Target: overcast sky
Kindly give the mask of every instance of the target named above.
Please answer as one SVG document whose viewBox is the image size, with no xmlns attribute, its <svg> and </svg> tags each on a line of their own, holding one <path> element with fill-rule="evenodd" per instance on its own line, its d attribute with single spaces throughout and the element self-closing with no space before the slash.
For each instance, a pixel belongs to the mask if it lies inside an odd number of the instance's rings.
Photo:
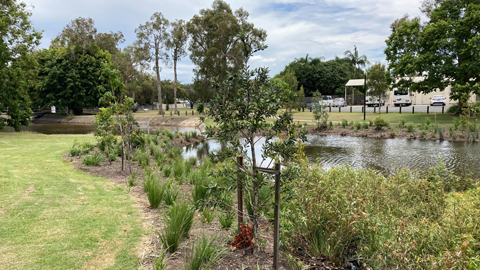
<svg viewBox="0 0 480 270">
<path fill-rule="evenodd" d="M 365 54 L 371 62 L 385 62 L 385 41 L 390 34 L 390 23 L 407 13 L 412 16 L 420 16 L 420 0 L 262 0 L 227 0 L 233 10 L 242 7 L 249 12 L 251 21 L 256 27 L 266 29 L 268 49 L 256 54 L 249 62 L 252 67 L 265 66 L 270 68 L 270 75 L 273 76 L 282 70 L 290 62 L 307 54 L 311 57 L 323 56 L 327 60 L 343 55 L 346 50 L 353 50 L 353 46 L 357 45 L 360 54 Z M 122 31 L 126 40 L 120 47 L 132 44 L 136 37 L 134 31 L 140 24 L 144 24 L 154 12 L 161 12 L 168 20 L 183 19 L 188 21 L 203 8 L 210 8 L 214 0 L 179 0 L 175 1 L 156 0 L 24 0 L 33 14 L 31 19 L 36 30 L 44 30 L 41 47 L 48 47 L 51 40 L 58 35 L 66 24 L 78 17 L 93 18 L 98 32 Z M 179 80 L 184 83 L 192 82 L 194 64 L 186 56 L 178 65 Z M 162 79 L 173 79 L 173 70 L 164 67 L 161 74 Z"/>
</svg>

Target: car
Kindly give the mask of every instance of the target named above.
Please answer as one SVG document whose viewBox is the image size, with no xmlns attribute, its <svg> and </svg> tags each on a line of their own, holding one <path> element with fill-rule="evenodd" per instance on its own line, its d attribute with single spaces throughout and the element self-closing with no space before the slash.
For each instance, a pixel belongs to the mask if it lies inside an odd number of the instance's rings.
<svg viewBox="0 0 480 270">
<path fill-rule="evenodd" d="M 333 106 L 333 98 L 330 96 L 322 96 L 322 100 L 320 101 L 320 105 L 324 106 L 329 107 Z"/>
<path fill-rule="evenodd" d="M 368 96 L 367 96 L 365 100 L 365 104 L 369 107 L 372 107 L 382 105 L 380 106 L 385 106 L 385 101 L 383 97 L 381 99 L 376 97 Z"/>
<path fill-rule="evenodd" d="M 347 106 L 346 102 L 344 98 L 335 98 L 333 101 L 333 107 L 342 107 Z"/>
<path fill-rule="evenodd" d="M 439 105 L 441 106 L 445 106 L 446 104 L 446 98 L 442 95 L 435 95 L 431 98 L 430 102 L 430 106 Z"/>
</svg>

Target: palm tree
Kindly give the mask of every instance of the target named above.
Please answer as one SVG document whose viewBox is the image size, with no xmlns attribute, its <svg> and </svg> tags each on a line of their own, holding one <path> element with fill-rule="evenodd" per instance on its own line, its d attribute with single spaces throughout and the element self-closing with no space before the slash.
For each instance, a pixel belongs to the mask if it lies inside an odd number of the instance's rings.
<svg viewBox="0 0 480 270">
<path fill-rule="evenodd" d="M 356 45 L 354 45 L 354 51 L 352 52 L 348 50 L 344 52 L 345 59 L 346 57 L 354 68 L 353 78 L 357 78 L 357 73 L 358 67 L 364 67 L 364 69 L 367 64 L 370 64 L 365 55 L 363 55 L 359 56 L 358 51 Z M 352 89 L 352 105 L 354 102 L 354 92 Z"/>
<path fill-rule="evenodd" d="M 344 52 L 344 56 L 349 60 L 354 68 L 354 72 L 353 77 L 356 78 L 357 74 L 358 67 L 364 67 L 368 64 L 370 64 L 365 55 L 363 55 L 359 56 L 358 51 L 356 45 L 354 45 L 354 51 L 352 52 L 349 50 L 348 50 Z"/>
</svg>

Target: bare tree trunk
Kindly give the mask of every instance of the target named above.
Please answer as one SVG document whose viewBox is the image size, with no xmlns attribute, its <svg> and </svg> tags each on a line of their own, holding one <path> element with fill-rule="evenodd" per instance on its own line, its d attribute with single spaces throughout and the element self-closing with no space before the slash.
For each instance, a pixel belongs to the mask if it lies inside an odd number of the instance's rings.
<svg viewBox="0 0 480 270">
<path fill-rule="evenodd" d="M 163 112 L 162 96 L 161 89 L 161 82 L 160 75 L 159 58 L 157 54 L 155 57 L 155 62 L 157 81 L 158 100 L 159 108 L 159 113 L 157 114 L 162 114 Z"/>
<path fill-rule="evenodd" d="M 127 124 L 126 130 L 125 128 L 126 135 L 125 133 L 127 152 L 127 157 L 129 168 L 129 174 L 132 174 L 131 163 L 130 153 L 130 149 L 129 134 L 131 133 L 130 128 Z"/>
<path fill-rule="evenodd" d="M 251 149 L 252 157 L 252 170 L 254 175 L 253 180 L 253 197 L 252 210 L 253 218 L 254 234 L 257 235 L 258 231 L 258 197 L 259 189 L 257 181 L 257 174 L 253 169 L 256 165 L 256 159 L 254 141 L 254 134 L 249 134 L 250 136 L 249 140 L 250 140 Z"/>
<path fill-rule="evenodd" d="M 175 57 L 174 58 L 174 62 L 173 60 L 174 66 L 174 99 L 175 113 L 177 113 L 177 95 L 176 97 L 177 91 L 177 70 L 176 72 L 177 61 Z"/>
</svg>

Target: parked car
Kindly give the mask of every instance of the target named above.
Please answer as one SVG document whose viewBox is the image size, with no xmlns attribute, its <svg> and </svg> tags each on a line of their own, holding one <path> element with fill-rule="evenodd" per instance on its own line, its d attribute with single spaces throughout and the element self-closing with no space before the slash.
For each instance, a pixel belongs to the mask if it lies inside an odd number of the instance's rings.
<svg viewBox="0 0 480 270">
<path fill-rule="evenodd" d="M 333 107 L 342 107 L 347 106 L 346 101 L 344 98 L 335 98 L 333 101 Z"/>
<path fill-rule="evenodd" d="M 437 105 L 445 106 L 446 104 L 446 98 L 442 95 L 435 95 L 431 98 L 430 102 L 430 106 Z"/>
<path fill-rule="evenodd" d="M 333 98 L 330 96 L 322 96 L 322 100 L 320 101 L 320 105 L 323 105 L 329 107 L 333 106 Z"/>
<path fill-rule="evenodd" d="M 385 101 L 383 97 L 381 98 L 374 97 L 370 96 L 367 96 L 365 102 L 365 104 L 369 107 L 379 106 L 379 105 L 383 106 L 385 105 Z"/>
</svg>

